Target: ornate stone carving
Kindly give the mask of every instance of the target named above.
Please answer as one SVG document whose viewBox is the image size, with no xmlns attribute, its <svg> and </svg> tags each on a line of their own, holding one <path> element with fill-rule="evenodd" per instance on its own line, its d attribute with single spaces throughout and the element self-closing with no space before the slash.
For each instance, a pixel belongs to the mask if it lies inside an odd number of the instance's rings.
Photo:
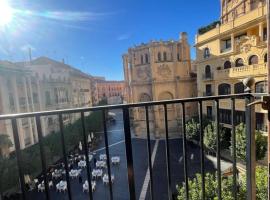
<svg viewBox="0 0 270 200">
<path fill-rule="evenodd" d="M 141 67 L 137 69 L 137 75 L 140 80 L 146 80 L 150 79 L 150 69 L 148 68 L 141 68 Z"/>
<path fill-rule="evenodd" d="M 257 36 L 253 35 L 254 36 L 248 36 L 242 37 L 242 38 L 237 40 L 236 43 L 236 49 L 239 51 L 243 53 L 246 53 L 251 50 L 251 47 L 256 46 L 257 46 L 258 40 Z"/>
<path fill-rule="evenodd" d="M 165 78 L 167 78 L 171 76 L 172 72 L 168 65 L 164 64 L 163 64 L 159 66 L 157 70 L 157 73 L 161 76 Z"/>
</svg>

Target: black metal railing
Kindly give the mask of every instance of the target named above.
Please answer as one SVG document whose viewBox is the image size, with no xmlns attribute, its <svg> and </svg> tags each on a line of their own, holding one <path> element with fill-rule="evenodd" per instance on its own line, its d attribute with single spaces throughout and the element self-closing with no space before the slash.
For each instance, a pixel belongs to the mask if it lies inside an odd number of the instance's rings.
<svg viewBox="0 0 270 200">
<path fill-rule="evenodd" d="M 172 188 L 175 187 L 172 183 L 171 177 L 169 132 L 167 106 L 173 104 L 177 104 L 181 106 L 182 114 L 182 134 L 180 134 L 183 139 L 183 157 L 184 171 L 178 173 L 184 173 L 184 182 L 186 199 L 189 199 L 188 171 L 186 127 L 186 105 L 191 102 L 198 103 L 200 145 L 199 144 L 201 161 L 200 162 L 200 172 L 202 176 L 202 199 L 206 199 L 205 186 L 205 156 L 204 141 L 203 118 L 203 103 L 211 101 L 215 103 L 215 123 L 217 127 L 217 147 L 216 151 L 217 167 L 217 175 L 218 187 L 217 189 L 218 199 L 221 200 L 222 195 L 221 168 L 221 153 L 219 127 L 220 121 L 219 117 L 220 107 L 220 100 L 226 99 L 231 102 L 231 117 L 232 121 L 231 125 L 232 135 L 233 190 L 233 197 L 237 200 L 237 170 L 235 125 L 235 100 L 246 98 L 246 119 L 247 149 L 246 155 L 247 185 L 247 199 L 251 200 L 254 195 L 255 182 L 254 181 L 255 174 L 254 165 L 255 165 L 254 158 L 254 134 L 250 134 L 254 132 L 254 107 L 247 105 L 254 100 L 253 94 L 247 93 L 243 94 L 227 95 L 218 96 L 204 97 L 148 102 L 129 104 L 104 106 L 85 108 L 68 109 L 62 110 L 39 112 L 18 114 L 0 115 L 0 120 L 11 120 L 12 124 L 13 133 L 20 183 L 22 194 L 22 199 L 26 199 L 26 190 L 24 178 L 24 173 L 22 165 L 22 157 L 18 131 L 17 120 L 23 118 L 35 118 L 38 135 L 43 177 L 44 177 L 46 199 L 50 199 L 48 180 L 46 174 L 46 163 L 43 140 L 44 138 L 42 131 L 40 118 L 46 116 L 57 115 L 59 120 L 61 139 L 61 144 L 63 153 L 67 185 L 68 195 L 69 199 L 72 199 L 71 188 L 69 177 L 69 170 L 68 166 L 67 153 L 65 149 L 65 145 L 63 115 L 74 113 L 79 113 L 81 117 L 83 134 L 84 153 L 86 157 L 87 169 L 87 177 L 89 185 L 89 199 L 93 199 L 91 180 L 91 170 L 89 165 L 89 161 L 85 123 L 85 112 L 100 111 L 102 112 L 103 127 L 109 180 L 110 199 L 113 199 L 113 191 L 111 179 L 110 160 L 107 126 L 105 118 L 105 112 L 112 109 L 121 109 L 123 114 L 125 150 L 126 152 L 127 172 L 129 191 L 129 199 L 136 200 L 132 144 L 130 116 L 130 109 L 139 107 L 145 109 L 145 116 L 147 136 L 148 164 L 150 175 L 150 198 L 154 199 L 153 195 L 154 191 L 153 186 L 155 183 L 153 179 L 153 172 L 151 156 L 150 130 L 149 123 L 149 107 L 156 106 L 163 106 L 164 110 L 164 116 L 166 161 L 167 177 L 168 199 L 173 199 Z"/>
</svg>

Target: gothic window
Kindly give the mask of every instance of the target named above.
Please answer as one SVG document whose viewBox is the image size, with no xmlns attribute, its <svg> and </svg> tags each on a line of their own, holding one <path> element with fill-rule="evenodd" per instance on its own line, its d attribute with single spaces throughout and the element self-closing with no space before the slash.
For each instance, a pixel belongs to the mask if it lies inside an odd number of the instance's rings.
<svg viewBox="0 0 270 200">
<path fill-rule="evenodd" d="M 266 56 L 268 56 L 267 53 L 264 55 L 264 63 L 268 63 L 267 62 L 268 57 Z"/>
<path fill-rule="evenodd" d="M 140 97 L 139 102 L 146 102 L 151 101 L 151 99 L 149 95 L 145 93 L 143 93 Z"/>
<path fill-rule="evenodd" d="M 258 56 L 254 55 L 252 55 L 249 59 L 249 65 L 259 64 L 258 63 Z"/>
<path fill-rule="evenodd" d="M 148 54 L 145 54 L 145 62 L 148 63 L 149 63 L 148 56 Z"/>
<path fill-rule="evenodd" d="M 231 67 L 231 62 L 229 61 L 225 61 L 224 65 L 224 69 L 232 68 Z"/>
<path fill-rule="evenodd" d="M 231 86 L 229 84 L 223 83 L 224 84 L 220 84 L 218 87 L 218 95 L 226 95 L 231 94 Z"/>
<path fill-rule="evenodd" d="M 244 66 L 244 63 L 242 58 L 238 58 L 235 63 L 235 66 L 238 67 Z"/>
<path fill-rule="evenodd" d="M 141 55 L 141 64 L 143 64 L 143 55 Z"/>
<path fill-rule="evenodd" d="M 165 52 L 163 52 L 163 60 L 166 61 L 167 61 L 167 53 Z"/>
<path fill-rule="evenodd" d="M 158 52 L 158 59 L 159 63 L 161 60 L 161 54 L 162 53 Z"/>
</svg>

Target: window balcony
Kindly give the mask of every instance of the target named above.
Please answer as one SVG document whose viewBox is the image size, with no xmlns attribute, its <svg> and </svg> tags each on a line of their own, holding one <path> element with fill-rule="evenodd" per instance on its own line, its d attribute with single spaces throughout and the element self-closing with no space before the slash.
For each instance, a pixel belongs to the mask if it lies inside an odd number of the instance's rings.
<svg viewBox="0 0 270 200">
<path fill-rule="evenodd" d="M 253 144 L 255 139 L 254 132 L 255 128 L 251 123 L 254 119 L 254 109 L 246 105 L 255 99 L 251 94 L 238 94 L 221 96 L 201 97 L 119 105 L 69 109 L 10 115 L 0 115 L 0 120 L 6 120 L 11 121 L 13 138 L 15 150 L 9 158 L 11 164 L 2 176 L 5 184 L 1 191 L 5 194 L 15 190 L 19 199 L 78 199 L 82 198 L 99 199 L 136 199 L 142 195 L 141 189 L 145 185 L 143 176 L 147 177 L 149 186 L 145 189 L 150 199 L 156 199 L 155 195 L 161 195 L 166 199 L 174 199 L 177 195 L 176 184 L 183 188 L 185 194 L 189 195 L 188 181 L 194 178 L 197 173 L 201 174 L 202 180 L 206 179 L 207 174 L 216 174 L 217 183 L 212 191 L 218 196 L 222 196 L 222 181 L 229 176 L 233 177 L 231 194 L 237 196 L 239 184 L 238 179 L 242 172 L 239 174 L 235 140 L 232 140 L 229 167 L 225 169 L 225 160 L 222 153 L 222 145 L 219 136 L 216 140 L 216 145 L 211 149 L 205 145 L 203 140 L 192 143 L 192 140 L 188 141 L 186 127 L 188 117 L 189 103 L 198 103 L 197 112 L 199 113 L 198 124 L 203 124 L 203 106 L 206 102 L 213 101 L 217 103 L 212 113 L 220 113 L 219 102 L 224 99 L 234 104 L 236 98 L 246 98 L 245 114 L 247 149 L 244 153 L 247 158 L 243 160 L 247 183 L 242 185 L 247 193 L 247 200 L 251 200 L 256 187 L 255 170 L 255 147 L 247 144 Z M 28 144 L 27 138 L 23 138 L 17 123 L 20 118 L 34 118 L 38 139 L 38 143 L 34 145 L 28 145 L 26 149 L 20 145 L 22 138 Z M 181 119 L 182 125 L 179 129 L 182 137 L 171 141 L 172 136 L 168 125 L 170 121 L 168 107 L 173 104 L 182 106 Z M 164 140 L 156 139 L 150 139 L 150 129 L 155 127 L 150 125 L 151 107 L 160 106 L 164 107 L 164 112 L 160 112 L 165 129 L 160 133 Z M 132 137 L 132 121 L 130 113 L 135 108 L 140 108 L 145 110 L 144 120 L 146 125 L 145 137 L 140 139 Z M 58 133 L 44 136 L 41 119 L 49 116 L 56 116 L 60 129 Z M 79 114 L 81 118 L 73 124 L 64 125 L 65 115 Z M 207 184 L 204 180 L 197 186 L 201 188 L 200 192 L 204 199 L 208 199 L 206 191 Z M 112 124 L 107 121 L 107 110 L 116 112 L 116 122 Z M 204 128 L 200 128 L 195 132 L 199 138 L 203 138 Z M 93 133 L 93 128 L 98 125 L 102 131 Z M 220 119 L 216 115 L 214 123 L 220 125 Z M 117 128 L 117 133 L 113 132 L 113 128 Z M 206 155 L 211 151 L 214 155 Z M 235 107 L 231 106 L 233 114 Z M 95 118 L 91 117 L 96 112 Z M 180 146 L 183 151 L 178 151 Z M 91 111 L 91 115 L 85 115 Z M 232 124 L 233 128 L 237 124 Z M 159 175 L 154 177 L 154 173 Z"/>
</svg>

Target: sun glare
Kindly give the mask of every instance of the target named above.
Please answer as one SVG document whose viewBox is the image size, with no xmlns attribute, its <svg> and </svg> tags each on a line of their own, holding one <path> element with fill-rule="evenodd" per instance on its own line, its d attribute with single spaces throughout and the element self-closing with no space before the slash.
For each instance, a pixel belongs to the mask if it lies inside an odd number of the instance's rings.
<svg viewBox="0 0 270 200">
<path fill-rule="evenodd" d="M 0 0 L 0 26 L 4 26 L 9 24 L 11 22 L 13 15 L 13 10 L 9 5 L 7 1 L 8 0 Z"/>
</svg>

